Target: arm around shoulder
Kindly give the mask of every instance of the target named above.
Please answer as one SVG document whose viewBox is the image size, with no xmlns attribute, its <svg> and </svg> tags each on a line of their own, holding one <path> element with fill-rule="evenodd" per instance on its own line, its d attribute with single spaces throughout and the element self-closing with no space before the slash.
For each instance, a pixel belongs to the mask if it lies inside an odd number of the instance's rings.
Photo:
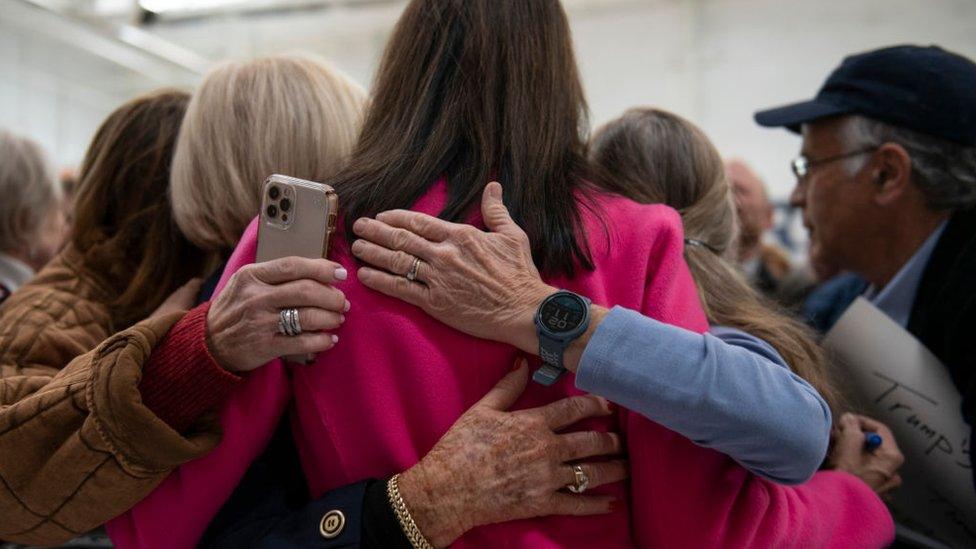
<svg viewBox="0 0 976 549">
<path fill-rule="evenodd" d="M 131 507 L 152 490 L 174 467 L 205 454 L 219 442 L 219 431 L 214 421 L 201 418 L 186 437 L 172 428 L 144 405 L 139 385 L 152 350 L 184 315 L 180 313 L 149 319 L 112 336 L 87 353 L 81 354 L 59 371 L 41 371 L 45 374 L 5 376 L 0 382 L 0 461 L 0 539 L 29 544 L 49 544 L 61 542 L 98 526 Z"/>
</svg>

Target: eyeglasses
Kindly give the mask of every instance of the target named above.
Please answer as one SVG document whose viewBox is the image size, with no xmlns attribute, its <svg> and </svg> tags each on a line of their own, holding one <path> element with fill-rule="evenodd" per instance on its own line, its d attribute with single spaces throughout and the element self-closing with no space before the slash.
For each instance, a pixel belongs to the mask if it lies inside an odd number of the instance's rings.
<svg viewBox="0 0 976 549">
<path fill-rule="evenodd" d="M 878 148 L 877 146 L 868 148 L 819 159 L 811 160 L 804 155 L 800 155 L 791 162 L 792 171 L 797 179 L 802 179 L 807 176 L 812 168 L 818 165 L 822 165 L 863 154 L 874 152 Z"/>
</svg>

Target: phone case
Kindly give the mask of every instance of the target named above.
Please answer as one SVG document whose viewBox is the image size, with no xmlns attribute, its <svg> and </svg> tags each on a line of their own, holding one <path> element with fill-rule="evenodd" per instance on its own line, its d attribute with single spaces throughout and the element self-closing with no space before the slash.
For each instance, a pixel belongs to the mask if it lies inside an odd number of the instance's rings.
<svg viewBox="0 0 976 549">
<path fill-rule="evenodd" d="M 331 237 L 334 231 L 339 199 L 333 189 L 327 185 L 281 175 L 271 175 L 264 185 L 257 249 L 257 261 L 262 262 L 289 256 L 312 258 L 325 258 L 328 254 Z M 272 193 L 272 189 L 278 189 L 278 193 Z"/>
<path fill-rule="evenodd" d="M 326 258 L 328 254 L 331 238 L 334 231 L 338 207 L 338 197 L 331 187 L 324 184 L 276 174 L 266 180 L 263 190 L 256 261 L 262 262 L 285 257 Z M 292 362 L 307 363 L 314 360 L 314 355 L 304 356 L 286 356 L 281 358 Z"/>
</svg>

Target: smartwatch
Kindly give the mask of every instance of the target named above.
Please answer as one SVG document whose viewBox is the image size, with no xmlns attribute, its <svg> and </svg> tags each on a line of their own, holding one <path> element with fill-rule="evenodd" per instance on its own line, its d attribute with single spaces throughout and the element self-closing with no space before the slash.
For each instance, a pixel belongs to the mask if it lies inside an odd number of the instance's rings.
<svg viewBox="0 0 976 549">
<path fill-rule="evenodd" d="M 564 352 L 571 342 L 583 334 L 589 326 L 589 314 L 590 300 L 572 292 L 561 290 L 546 298 L 539 307 L 534 318 L 539 340 L 539 354 L 543 364 L 533 375 L 533 380 L 545 386 L 554 385 L 566 370 L 563 364 Z"/>
</svg>

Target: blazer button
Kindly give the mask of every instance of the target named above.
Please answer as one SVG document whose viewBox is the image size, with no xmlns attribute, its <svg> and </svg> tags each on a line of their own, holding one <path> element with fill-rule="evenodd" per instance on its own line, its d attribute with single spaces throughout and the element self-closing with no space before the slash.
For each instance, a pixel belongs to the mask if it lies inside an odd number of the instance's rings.
<svg viewBox="0 0 976 549">
<path fill-rule="evenodd" d="M 320 533 L 324 538 L 329 539 L 335 538 L 341 534 L 345 526 L 345 516 L 340 510 L 331 510 L 323 516 L 320 522 Z"/>
</svg>

